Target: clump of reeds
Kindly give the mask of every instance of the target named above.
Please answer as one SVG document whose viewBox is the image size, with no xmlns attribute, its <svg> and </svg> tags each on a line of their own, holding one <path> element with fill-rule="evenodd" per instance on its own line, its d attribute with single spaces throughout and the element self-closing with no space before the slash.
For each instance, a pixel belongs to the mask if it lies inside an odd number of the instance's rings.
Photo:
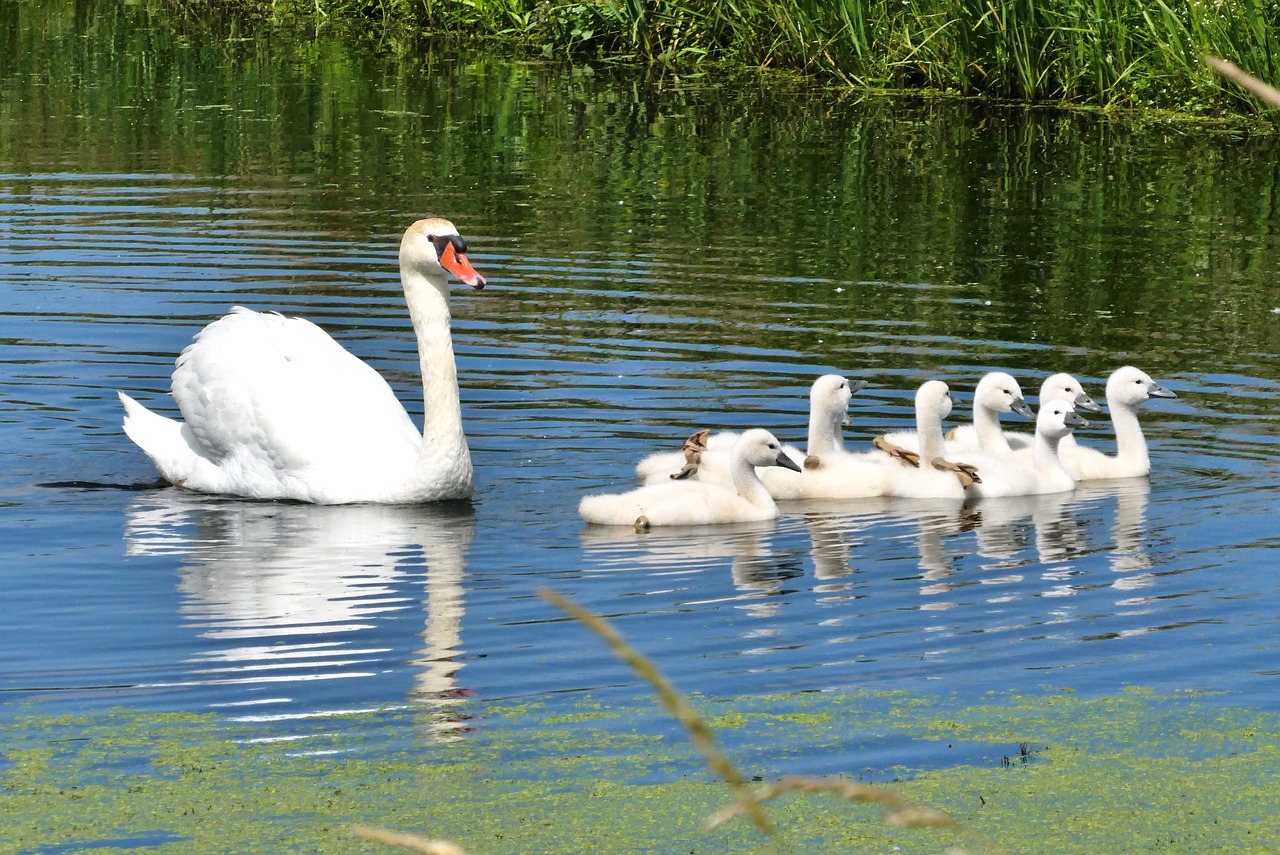
<svg viewBox="0 0 1280 855">
<path fill-rule="evenodd" d="M 1217 80 L 1200 61 L 1201 56 L 1222 56 L 1265 80 L 1280 79 L 1280 4 L 1241 0 L 1014 0 L 895 0 L 722 0 L 716 3 L 690 3 L 685 0 L 579 0 L 572 4 L 526 0 L 259 0 L 264 6 L 324 16 L 393 19 L 435 34 L 507 35 L 554 55 L 610 55 L 686 69 L 709 60 L 801 71 L 859 87 L 939 90 L 1020 100 L 1207 110 L 1252 110 L 1247 97 Z M 195 5 L 208 0 L 171 0 Z"/>
</svg>

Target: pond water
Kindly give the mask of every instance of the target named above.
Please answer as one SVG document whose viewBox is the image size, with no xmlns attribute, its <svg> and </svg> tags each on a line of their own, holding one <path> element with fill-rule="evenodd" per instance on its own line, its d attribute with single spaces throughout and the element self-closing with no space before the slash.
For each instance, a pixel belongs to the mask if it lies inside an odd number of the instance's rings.
<svg viewBox="0 0 1280 855">
<path fill-rule="evenodd" d="M 214 711 L 243 722 L 303 722 L 318 714 L 395 707 L 418 709 L 443 734 L 480 726 L 487 705 L 533 703 L 554 715 L 588 697 L 626 704 L 650 691 L 591 634 L 536 595 L 547 586 L 604 615 L 681 688 L 709 699 L 835 691 L 904 691 L 977 699 L 1007 689 L 1110 695 L 1131 686 L 1221 694 L 1219 703 L 1280 711 L 1276 397 L 1280 389 L 1280 139 L 944 102 L 902 103 L 713 76 L 638 82 L 633 73 L 451 54 L 418 44 L 346 42 L 324 34 L 244 35 L 226 25 L 153 21 L 144 6 L 80 3 L 44 10 L 0 1 L 0 189 L 0 601 L 0 722 L 31 711 Z M 437 507 L 316 507 L 197 496 L 156 485 L 154 469 L 121 432 L 117 389 L 165 412 L 172 360 L 201 326 L 236 304 L 310 317 L 386 376 L 417 418 L 416 356 L 394 261 L 400 231 L 428 213 L 453 219 L 490 287 L 453 296 L 464 415 L 479 486 L 471 505 Z M 701 427 L 772 427 L 785 441 L 803 442 L 809 382 L 830 370 L 869 382 L 851 403 L 850 445 L 910 423 L 913 389 L 930 377 L 949 381 L 962 404 L 984 370 L 1009 370 L 1031 397 L 1045 373 L 1072 371 L 1099 401 L 1109 371 L 1134 363 L 1178 394 L 1142 410 L 1155 468 L 1150 478 L 1092 484 L 1065 495 L 967 505 L 881 501 L 786 506 L 776 523 L 642 535 L 581 525 L 574 508 L 585 492 L 629 488 L 635 461 Z M 941 765 L 929 745 L 883 745 L 884 757 L 835 753 L 808 734 L 757 760 L 763 773 Z M 1109 448 L 1105 415 L 1080 438 Z M 624 726 L 667 727 L 657 708 Z"/>
</svg>

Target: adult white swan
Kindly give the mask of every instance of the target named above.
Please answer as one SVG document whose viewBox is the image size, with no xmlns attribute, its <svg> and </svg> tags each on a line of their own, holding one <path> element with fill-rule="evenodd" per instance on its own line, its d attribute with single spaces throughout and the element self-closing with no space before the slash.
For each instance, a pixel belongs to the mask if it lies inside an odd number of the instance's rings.
<svg viewBox="0 0 1280 855">
<path fill-rule="evenodd" d="M 473 472 L 463 428 L 447 298 L 449 271 L 475 290 L 487 284 L 466 257 L 466 245 L 452 223 L 438 217 L 416 221 L 403 235 L 399 255 L 402 284 L 417 339 L 424 396 L 424 428 L 420 434 L 384 379 L 310 321 L 237 308 L 205 327 L 179 356 L 171 390 L 184 421 L 161 417 L 122 393 L 125 432 L 151 459 L 167 482 L 190 490 L 262 499 L 285 499 L 326 504 L 362 502 L 407 503 L 469 498 L 473 490 Z"/>
<path fill-rule="evenodd" d="M 589 523 L 634 526 L 638 531 L 653 526 L 684 526 L 772 520 L 779 515 L 775 502 L 758 478 L 755 467 L 778 466 L 799 470 L 800 466 L 788 457 L 775 437 L 764 429 L 751 429 L 739 435 L 729 456 L 733 487 L 696 480 L 670 480 L 646 485 L 622 494 L 587 495 L 579 503 L 579 515 Z"/>
<path fill-rule="evenodd" d="M 1059 450 L 1064 466 L 1078 480 L 1090 480 L 1144 476 L 1149 474 L 1151 468 L 1148 447 L 1138 419 L 1137 411 L 1141 405 L 1151 398 L 1177 398 L 1174 393 L 1155 382 L 1149 375 L 1134 366 L 1125 366 L 1113 371 L 1106 385 L 1106 398 L 1115 434 L 1116 454 L 1112 455 L 1064 439 Z"/>
</svg>

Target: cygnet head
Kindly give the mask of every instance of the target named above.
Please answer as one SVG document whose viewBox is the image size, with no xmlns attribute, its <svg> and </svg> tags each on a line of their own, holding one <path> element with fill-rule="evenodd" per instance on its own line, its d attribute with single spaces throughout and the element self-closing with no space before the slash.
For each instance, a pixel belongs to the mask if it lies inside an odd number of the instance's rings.
<svg viewBox="0 0 1280 855">
<path fill-rule="evenodd" d="M 769 431 L 762 429 L 752 429 L 744 432 L 735 443 L 735 454 L 740 454 L 745 461 L 753 467 L 770 466 L 781 466 L 797 472 L 801 472 L 801 467 L 792 460 L 782 449 L 781 444 Z"/>
<path fill-rule="evenodd" d="M 1100 412 L 1102 408 L 1085 393 L 1082 386 L 1072 375 L 1064 373 L 1058 373 L 1047 378 L 1042 384 L 1038 397 L 1041 402 L 1056 398 L 1064 399 L 1072 403 L 1077 410 L 1085 410 L 1091 412 Z"/>
<path fill-rule="evenodd" d="M 1134 366 L 1125 366 L 1112 373 L 1107 383 L 1107 400 L 1114 405 L 1138 406 L 1152 397 L 1167 398 L 1177 398 L 1174 393 L 1156 383 L 1149 375 Z"/>
<path fill-rule="evenodd" d="M 811 410 L 829 413 L 846 413 L 851 396 L 867 386 L 867 382 L 860 380 L 850 380 L 840 375 L 829 374 L 820 376 L 812 385 L 810 392 Z"/>
<path fill-rule="evenodd" d="M 1088 422 L 1079 415 L 1071 402 L 1060 398 L 1055 398 L 1042 403 L 1036 418 L 1037 432 L 1052 439 L 1060 439 L 1071 433 L 1074 429 L 1088 426 Z"/>
<path fill-rule="evenodd" d="M 399 257 L 402 269 L 413 269 L 434 280 L 442 280 L 446 271 L 474 289 L 479 290 L 485 288 L 486 279 L 474 269 L 467 257 L 467 246 L 457 229 L 449 220 L 433 217 L 416 221 L 406 231 L 401 242 Z"/>
<path fill-rule="evenodd" d="M 918 416 L 922 413 L 931 413 L 936 414 L 941 418 L 946 418 L 952 411 L 953 402 L 947 385 L 944 381 L 933 380 L 924 382 L 918 389 L 915 398 L 916 411 Z"/>
<path fill-rule="evenodd" d="M 1012 376 L 1004 372 L 991 372 L 983 376 L 975 390 L 974 401 L 975 408 L 982 407 L 997 413 L 1014 412 L 1029 418 L 1035 418 L 1034 414 L 1026 403 L 1019 385 Z"/>
</svg>

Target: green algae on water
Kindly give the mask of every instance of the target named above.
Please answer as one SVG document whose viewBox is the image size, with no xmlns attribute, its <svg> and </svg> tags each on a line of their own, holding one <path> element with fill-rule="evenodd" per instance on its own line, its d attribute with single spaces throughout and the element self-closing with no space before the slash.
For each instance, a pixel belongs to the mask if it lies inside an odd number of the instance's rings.
<svg viewBox="0 0 1280 855">
<path fill-rule="evenodd" d="M 653 714 L 583 698 L 579 708 L 509 707 L 489 725 L 444 741 L 406 711 L 327 717 L 308 734 L 272 734 L 260 723 L 236 723 L 214 715 L 157 714 L 128 710 L 72 716 L 48 716 L 32 710 L 4 726 L 0 839 L 20 851 L 130 849 L 169 853 L 387 852 L 387 847 L 349 835 L 352 824 L 374 825 L 454 840 L 475 855 L 538 852 L 772 852 L 770 842 L 742 821 L 704 832 L 703 820 L 731 800 L 728 790 L 703 771 L 674 723 L 666 736 L 620 731 L 616 722 Z M 899 829 L 881 824 L 877 809 L 796 794 L 766 805 L 788 848 L 809 852 L 890 851 L 939 853 L 949 846 L 1027 853 L 1124 852 L 1170 847 L 1186 851 L 1269 851 L 1280 842 L 1280 716 L 1189 696 L 1160 696 L 1139 691 L 1097 699 L 1050 691 L 1034 695 L 996 694 L 976 704 L 894 693 L 834 692 L 702 702 L 731 756 L 751 755 L 762 778 L 781 774 L 767 765 L 782 752 L 803 758 L 842 738 L 916 748 L 902 756 L 917 758 L 936 744 L 938 757 L 923 768 L 880 769 L 881 780 L 902 797 L 947 812 L 963 829 Z M 983 745 L 980 760 L 948 765 L 947 744 Z"/>
</svg>

